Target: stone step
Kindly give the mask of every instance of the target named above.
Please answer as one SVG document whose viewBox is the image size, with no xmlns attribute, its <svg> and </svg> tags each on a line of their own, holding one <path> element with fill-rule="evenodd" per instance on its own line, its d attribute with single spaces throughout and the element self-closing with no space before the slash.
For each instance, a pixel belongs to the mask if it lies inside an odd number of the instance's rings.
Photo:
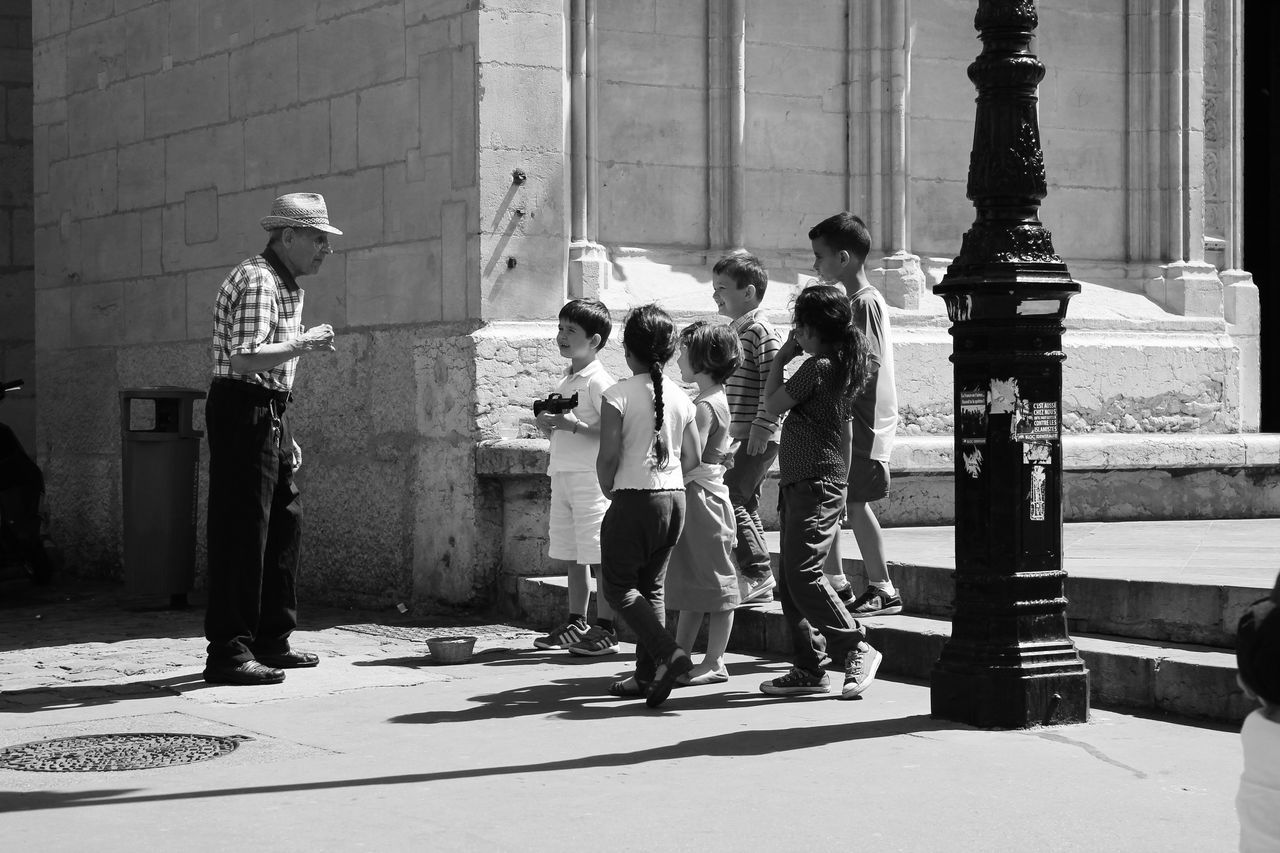
<svg viewBox="0 0 1280 853">
<path fill-rule="evenodd" d="M 1112 635 L 1125 638 L 1234 648 L 1236 622 L 1249 603 L 1268 594 L 1278 569 L 1271 549 L 1262 543 L 1280 541 L 1280 521 L 1271 518 L 1204 522 L 1081 523 L 1063 526 L 1068 626 L 1073 633 Z M 891 578 L 900 590 L 907 614 L 951 618 L 954 593 L 954 527 L 891 528 L 883 531 Z M 865 587 L 865 571 L 852 533 L 844 530 L 840 542 L 843 566 L 857 592 Z M 778 559 L 778 533 L 766 532 L 776 570 Z"/>
<path fill-rule="evenodd" d="M 1100 707 L 1138 710 L 1231 723 L 1240 721 L 1254 706 L 1236 685 L 1234 655 L 1230 650 L 1177 643 L 1157 643 L 1096 634 L 1080 634 L 1072 636 L 1090 672 L 1091 704 Z M 948 619 L 923 616 L 899 615 L 866 620 L 870 642 L 884 654 L 883 674 L 927 680 L 951 629 Z M 730 650 L 737 652 L 756 652 L 787 656 L 790 643 L 779 603 L 742 606 L 737 610 Z M 567 586 L 565 577 L 529 577 L 519 580 L 519 602 L 525 619 L 545 627 L 563 619 Z M 624 626 L 619 626 L 622 639 L 634 642 Z"/>
</svg>

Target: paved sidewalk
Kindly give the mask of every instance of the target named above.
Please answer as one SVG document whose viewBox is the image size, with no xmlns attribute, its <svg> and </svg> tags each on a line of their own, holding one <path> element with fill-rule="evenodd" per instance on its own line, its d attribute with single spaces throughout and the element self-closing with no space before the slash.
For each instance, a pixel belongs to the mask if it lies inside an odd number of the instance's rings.
<svg viewBox="0 0 1280 853">
<path fill-rule="evenodd" d="M 1241 763 L 1237 732 L 1097 711 L 1087 725 L 1018 732 L 983 731 L 930 718 L 927 686 L 879 679 L 859 701 L 773 699 L 757 693 L 758 682 L 786 670 L 781 661 L 731 655 L 729 684 L 678 690 L 660 712 L 605 696 L 606 684 L 632 666 L 632 654 L 585 660 L 531 649 L 532 632 L 517 626 L 452 618 L 305 608 L 296 646 L 325 655 L 320 668 L 290 672 L 284 685 L 254 688 L 203 685 L 200 611 L 136 612 L 110 586 L 87 584 L 0 607 L 0 748 L 79 733 L 166 732 L 235 736 L 243 742 L 227 757 L 179 767 L 92 773 L 0 771 L 0 808 L 6 850 L 136 851 L 141 845 L 163 850 L 223 851 L 249 845 L 283 851 L 723 850 L 853 848 L 870 851 L 1146 851 L 1234 849 L 1237 828 L 1232 803 Z M 480 635 L 477 656 L 466 665 L 433 668 L 424 659 L 422 637 L 464 630 Z"/>
</svg>

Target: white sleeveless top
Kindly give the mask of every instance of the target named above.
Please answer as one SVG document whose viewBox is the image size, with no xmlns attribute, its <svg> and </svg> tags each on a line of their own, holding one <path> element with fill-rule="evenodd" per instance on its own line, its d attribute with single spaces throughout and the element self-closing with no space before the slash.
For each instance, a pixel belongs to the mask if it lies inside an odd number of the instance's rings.
<svg viewBox="0 0 1280 853">
<path fill-rule="evenodd" d="M 665 466 L 657 467 L 654 452 L 655 420 L 653 387 L 649 374 L 636 374 L 610 387 L 604 394 L 604 404 L 613 406 L 622 416 L 622 433 L 619 465 L 613 483 L 613 489 L 658 490 L 684 490 L 684 483 L 680 463 L 682 437 L 687 425 L 695 419 L 696 411 L 693 403 L 679 386 L 664 376 L 662 382 L 664 413 L 662 432 L 669 454 Z"/>
</svg>

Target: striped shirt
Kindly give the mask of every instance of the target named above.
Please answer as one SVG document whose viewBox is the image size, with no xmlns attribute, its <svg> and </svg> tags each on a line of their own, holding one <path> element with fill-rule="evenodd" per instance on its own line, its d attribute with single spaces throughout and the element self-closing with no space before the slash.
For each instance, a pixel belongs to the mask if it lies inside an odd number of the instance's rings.
<svg viewBox="0 0 1280 853">
<path fill-rule="evenodd" d="M 215 298 L 212 349 L 215 377 L 229 377 L 281 391 L 292 391 L 298 357 L 294 357 L 268 370 L 252 374 L 238 374 L 231 370 L 231 355 L 255 353 L 262 345 L 285 342 L 299 337 L 303 328 L 301 322 L 304 292 L 272 248 L 268 247 L 262 254 L 247 259 L 232 269 L 222 283 Z"/>
<path fill-rule="evenodd" d="M 869 362 L 872 372 L 867 385 L 853 404 L 853 455 L 888 463 L 896 433 L 898 413 L 891 332 L 886 303 L 876 288 L 868 284 L 856 291 L 850 298 L 854 324 L 862 330 L 870 344 Z"/>
<path fill-rule="evenodd" d="M 736 372 L 723 383 L 731 412 L 730 437 L 736 440 L 747 440 L 753 432 L 769 441 L 777 441 L 781 427 L 780 416 L 771 414 L 766 410 L 764 388 L 772 362 L 782 344 L 782 336 L 766 319 L 762 309 L 757 308 L 733 320 L 729 325 L 738 334 L 743 360 Z"/>
</svg>

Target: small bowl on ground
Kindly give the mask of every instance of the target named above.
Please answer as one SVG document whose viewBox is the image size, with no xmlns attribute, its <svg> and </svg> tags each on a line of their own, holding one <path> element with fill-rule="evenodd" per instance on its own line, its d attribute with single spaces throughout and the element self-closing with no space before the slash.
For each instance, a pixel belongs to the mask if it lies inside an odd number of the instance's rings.
<svg viewBox="0 0 1280 853">
<path fill-rule="evenodd" d="M 465 663 L 471 659 L 477 637 L 460 635 L 430 638 L 426 640 L 431 663 L 443 665 Z"/>
</svg>

